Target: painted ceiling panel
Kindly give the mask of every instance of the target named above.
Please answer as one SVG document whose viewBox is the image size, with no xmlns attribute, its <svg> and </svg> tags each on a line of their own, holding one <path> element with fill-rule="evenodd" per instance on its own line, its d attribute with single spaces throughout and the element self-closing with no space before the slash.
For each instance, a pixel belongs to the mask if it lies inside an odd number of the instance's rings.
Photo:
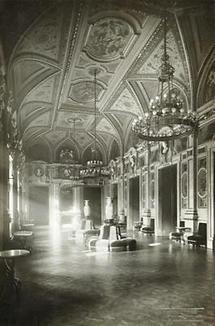
<svg viewBox="0 0 215 326">
<path fill-rule="evenodd" d="M 56 131 L 54 130 L 49 132 L 45 134 L 44 133 L 44 138 L 46 138 L 49 142 L 50 143 L 54 146 L 60 142 L 64 139 L 66 138 L 67 133 L 66 131 L 58 130 Z"/>
<path fill-rule="evenodd" d="M 120 124 L 122 128 L 122 129 L 126 128 L 129 123 L 130 123 L 131 119 L 132 119 L 130 115 L 121 113 L 117 114 L 119 113 L 114 113 L 113 116 L 115 116 L 117 120 Z"/>
<path fill-rule="evenodd" d="M 163 37 L 161 19 L 157 12 L 146 11 L 142 1 L 137 0 L 127 1 L 116 0 L 110 1 L 94 0 L 84 5 L 85 1 L 75 0 L 71 1 L 54 1 L 51 9 L 47 7 L 43 14 L 27 27 L 23 25 L 22 36 L 16 37 L 18 41 L 9 64 L 11 88 L 15 95 L 19 120 L 23 134 L 31 141 L 41 133 L 48 132 L 43 136 L 53 147 L 51 151 L 55 152 L 55 146 L 68 137 L 74 140 L 72 118 L 76 118 L 76 133 L 75 140 L 80 153 L 92 142 L 94 130 L 94 86 L 92 70 L 96 68 L 100 71 L 97 77 L 97 125 L 98 137 L 101 141 L 100 145 L 104 154 L 114 137 L 119 144 L 129 137 L 127 133 L 132 121 L 136 116 L 141 116 L 150 98 L 154 98 L 157 94 L 157 75 L 163 48 Z M 181 31 L 175 21 L 169 23 L 169 30 L 167 39 L 170 62 L 175 67 L 175 78 L 182 82 L 182 89 L 189 94 L 191 87 L 188 83 L 189 68 L 186 64 L 184 49 L 182 46 Z M 28 1 L 21 0 L 29 7 Z M 50 130 L 44 127 L 49 126 Z"/>
<path fill-rule="evenodd" d="M 23 104 L 34 101 L 38 101 L 45 102 L 49 103 L 52 102 L 52 98 L 53 90 L 54 86 L 55 76 L 51 76 L 53 77 L 47 79 L 36 87 L 31 90 L 25 98 Z"/>
<path fill-rule="evenodd" d="M 38 127 L 30 127 L 27 129 L 26 129 L 24 134 L 23 139 L 26 144 L 30 145 L 32 145 L 28 143 L 30 143 L 36 139 L 42 135 L 40 134 L 42 134 L 47 131 L 47 127 L 40 127 L 36 126 Z M 40 138 L 43 139 L 43 138 L 44 137 Z"/>
<path fill-rule="evenodd" d="M 43 72 L 41 71 L 47 68 L 41 62 L 30 60 L 21 60 L 23 61 L 19 61 L 14 64 L 14 78 L 15 92 L 17 93 L 24 87 L 26 83 L 28 83 L 30 79 L 33 79 L 38 72 Z"/>
<path fill-rule="evenodd" d="M 141 90 L 143 87 L 148 97 L 148 101 L 149 100 L 153 98 L 157 95 L 158 89 L 158 84 L 157 80 L 153 80 L 145 79 L 138 83 L 138 84 Z"/>
<path fill-rule="evenodd" d="M 41 17 L 36 23 L 32 25 L 19 44 L 17 50 L 16 49 L 17 54 L 28 53 L 30 52 L 35 54 L 39 54 L 46 57 L 57 60 L 58 53 L 59 49 L 60 16 L 58 12 L 54 9 L 44 16 Z"/>
<path fill-rule="evenodd" d="M 186 80 L 186 75 L 184 67 L 184 63 L 182 62 L 181 55 L 180 55 L 177 42 L 172 32 L 170 30 L 167 34 L 167 52 L 170 58 L 170 62 L 173 66 L 175 69 L 175 77 L 183 81 L 184 83 Z M 163 51 L 163 40 L 161 40 L 158 47 L 155 48 L 148 58 L 144 63 L 138 73 L 141 74 L 153 74 L 158 75 L 159 68 L 161 64 L 161 58 Z"/>
<path fill-rule="evenodd" d="M 140 106 L 134 98 L 130 91 L 127 88 L 122 91 L 118 98 L 112 106 L 110 110 L 111 111 L 120 111 L 127 112 L 129 113 L 137 116 L 142 115 L 142 111 Z"/>
<path fill-rule="evenodd" d="M 117 132 L 116 131 L 111 124 L 106 118 L 103 118 L 98 122 L 97 126 L 97 130 L 103 132 L 109 133 L 112 134 L 117 135 Z"/>
<path fill-rule="evenodd" d="M 113 141 L 113 136 L 109 134 L 104 133 L 100 133 L 99 135 L 107 146 L 108 148 Z"/>
<path fill-rule="evenodd" d="M 112 18 L 108 17 L 105 17 L 98 20 L 92 25 L 87 42 L 85 50 L 90 57 L 103 62 L 107 62 L 115 60 L 119 58 L 125 50 L 132 36 L 133 32 L 131 28 L 127 22 L 121 19 L 113 17 Z"/>
<path fill-rule="evenodd" d="M 95 97 L 95 85 L 94 81 L 90 80 L 86 81 L 85 80 L 83 81 L 78 81 L 71 85 L 69 96 L 69 98 L 76 102 L 80 103 L 84 103 L 93 102 Z M 97 81 L 96 90 L 97 97 L 99 97 L 99 95 L 103 89 L 104 88 L 100 85 L 99 85 Z"/>
<path fill-rule="evenodd" d="M 81 146 L 83 150 L 91 143 L 92 143 L 92 137 L 91 137 L 85 132 L 80 132 L 78 131 L 75 135 L 75 142 L 76 142 Z"/>
<path fill-rule="evenodd" d="M 25 119 L 29 118 L 32 113 L 42 109 L 46 109 L 41 105 L 38 105 L 40 104 L 33 102 L 35 103 L 30 102 L 26 104 L 25 104 L 20 111 L 21 111 L 20 114 L 22 121 L 24 122 Z"/>
<path fill-rule="evenodd" d="M 43 114 L 42 114 L 36 118 L 30 123 L 29 127 L 34 127 L 38 126 L 39 127 L 44 126 L 48 126 L 49 122 L 49 114 L 51 113 L 47 112 Z"/>
<path fill-rule="evenodd" d="M 62 111 L 58 112 L 56 121 L 55 126 L 58 127 L 62 128 L 71 129 L 71 132 L 73 132 L 74 128 L 74 118 L 75 120 L 75 126 L 76 130 L 83 129 L 85 129 L 86 130 L 88 123 L 91 121 L 92 117 L 91 115 L 85 113 L 81 113 L 65 112 Z"/>
</svg>

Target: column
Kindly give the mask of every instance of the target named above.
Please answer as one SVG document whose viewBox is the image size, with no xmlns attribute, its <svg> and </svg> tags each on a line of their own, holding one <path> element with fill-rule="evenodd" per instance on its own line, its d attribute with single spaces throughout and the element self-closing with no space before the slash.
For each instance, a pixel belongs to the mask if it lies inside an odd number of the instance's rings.
<svg viewBox="0 0 215 326">
<path fill-rule="evenodd" d="M 21 227 L 21 191 L 20 176 L 20 172 L 21 171 L 17 170 L 17 217 L 16 215 L 17 220 L 16 222 L 18 226 L 19 230 Z"/>
<path fill-rule="evenodd" d="M 5 145 L 6 144 L 5 137 L 6 137 L 4 128 L 3 127 L 4 121 L 4 117 L 2 117 L 2 128 L 2 130 L 0 125 L 0 182 L 0 249 L 3 249 L 5 246 L 10 237 L 10 218 L 8 210 L 9 190 L 8 182 L 9 172 L 9 158 L 7 149 Z"/>
<path fill-rule="evenodd" d="M 13 159 L 11 155 L 9 155 L 9 173 L 8 177 L 9 191 L 9 203 L 8 210 L 10 222 L 9 225 L 9 234 L 11 238 L 12 236 L 13 231 L 14 217 L 14 198 L 13 187 L 14 183 L 13 168 Z"/>
<path fill-rule="evenodd" d="M 56 229 L 56 228 L 60 228 L 60 223 L 59 204 L 59 184 L 57 183 L 51 183 L 49 187 L 49 223 L 50 227 Z"/>
<path fill-rule="evenodd" d="M 31 223 L 32 221 L 30 216 L 29 215 L 29 186 L 27 182 L 25 181 L 21 189 L 22 194 L 21 197 L 21 213 L 22 211 L 21 218 L 21 224 L 25 224 L 29 222 Z"/>
<path fill-rule="evenodd" d="M 196 127 L 193 134 L 193 231 L 195 232 L 197 231 L 198 219 L 198 208 L 197 199 L 198 201 L 197 194 L 198 190 L 197 187 L 197 183 L 198 165 L 198 130 Z"/>
<path fill-rule="evenodd" d="M 83 201 L 83 194 L 81 197 L 81 187 L 73 187 L 73 218 L 75 218 L 76 222 L 77 225 L 81 223 L 81 204 Z M 82 197 L 82 201 L 81 199 Z"/>
<path fill-rule="evenodd" d="M 0 138 L 0 251 L 4 246 L 4 242 L 7 242 L 9 238 L 9 225 L 8 204 L 8 154 L 6 148 L 5 149 L 1 136 Z"/>
<path fill-rule="evenodd" d="M 106 201 L 106 197 L 110 197 L 111 190 L 110 192 L 111 185 L 111 181 L 110 180 L 106 183 L 105 183 L 102 189 L 101 194 L 101 214 L 102 214 L 101 218 L 101 222 L 102 224 L 105 219 L 105 211 Z"/>
<path fill-rule="evenodd" d="M 125 167 L 124 164 L 124 157 L 122 157 L 121 175 L 121 182 L 119 184 L 119 188 L 120 188 L 118 192 L 119 196 L 118 206 L 119 208 L 119 221 L 120 223 L 124 223 L 126 222 L 125 217 L 125 182 L 124 177 L 125 179 L 124 172 Z"/>
<path fill-rule="evenodd" d="M 151 145 L 149 141 L 147 143 L 147 165 L 146 184 L 146 207 L 143 211 L 143 225 L 146 226 L 150 226 L 151 212 L 151 165 L 150 167 L 151 159 Z"/>
<path fill-rule="evenodd" d="M 4 218 L 3 220 L 4 214 L 4 204 L 5 206 L 4 197 L 4 160 L 4 154 L 2 142 L 0 142 L 0 250 L 4 249 L 3 248 L 3 241 L 4 223 Z"/>
</svg>

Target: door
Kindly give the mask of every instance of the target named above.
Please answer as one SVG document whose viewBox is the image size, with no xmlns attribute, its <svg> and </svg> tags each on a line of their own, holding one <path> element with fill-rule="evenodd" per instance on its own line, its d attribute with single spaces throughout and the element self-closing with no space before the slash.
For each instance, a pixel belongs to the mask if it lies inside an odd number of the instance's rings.
<svg viewBox="0 0 215 326">
<path fill-rule="evenodd" d="M 132 178 L 129 181 L 129 213 L 128 224 L 128 228 L 131 229 L 133 228 L 134 223 L 139 221 L 139 176 Z"/>
<path fill-rule="evenodd" d="M 175 231 L 177 224 L 177 165 L 170 165 L 172 166 L 165 167 L 159 170 L 159 199 L 158 197 L 159 205 L 159 221 L 158 221 L 160 232 L 158 232 L 167 237 L 169 234 L 169 232 Z"/>
</svg>

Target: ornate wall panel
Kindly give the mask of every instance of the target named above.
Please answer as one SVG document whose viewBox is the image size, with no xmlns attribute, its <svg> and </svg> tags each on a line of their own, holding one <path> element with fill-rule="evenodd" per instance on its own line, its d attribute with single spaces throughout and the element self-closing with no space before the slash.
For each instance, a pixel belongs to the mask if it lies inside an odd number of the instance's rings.
<svg viewBox="0 0 215 326">
<path fill-rule="evenodd" d="M 202 158 L 201 157 L 198 161 L 198 208 L 207 208 L 207 164 L 206 157 Z"/>
<path fill-rule="evenodd" d="M 211 66 L 210 70 L 207 77 L 205 88 L 205 102 L 207 102 L 213 99 L 215 99 L 215 59 Z"/>
<path fill-rule="evenodd" d="M 151 202 L 151 208 L 155 208 L 155 176 L 154 171 L 151 171 L 150 175 L 151 189 L 150 188 L 151 192 L 150 196 Z M 152 166 L 151 168 L 153 168 Z"/>
<path fill-rule="evenodd" d="M 183 209 L 187 209 L 188 207 L 188 166 L 186 162 L 184 162 L 183 164 L 182 162 L 181 173 L 181 206 Z"/>
<path fill-rule="evenodd" d="M 147 187 L 146 178 L 146 174 L 145 172 L 142 176 L 142 207 L 145 208 L 146 208 L 146 185 Z"/>
</svg>

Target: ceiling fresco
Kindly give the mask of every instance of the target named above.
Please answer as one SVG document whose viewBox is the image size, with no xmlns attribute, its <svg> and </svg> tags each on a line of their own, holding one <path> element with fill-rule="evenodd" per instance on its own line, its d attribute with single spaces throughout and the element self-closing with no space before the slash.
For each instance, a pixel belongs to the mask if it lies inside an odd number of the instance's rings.
<svg viewBox="0 0 215 326">
<path fill-rule="evenodd" d="M 147 104 L 150 98 L 157 95 L 157 76 L 162 50 L 162 28 L 161 17 L 157 12 L 153 13 L 151 9 L 147 11 L 147 0 L 144 7 L 139 1 L 89 1 L 74 1 L 60 1 L 56 4 L 48 5 L 25 29 L 19 36 L 10 57 L 8 68 L 9 74 L 8 82 L 15 96 L 15 103 L 18 114 L 18 122 L 23 135 L 24 145 L 27 151 L 33 144 L 45 142 L 53 152 L 51 160 L 54 160 L 56 147 L 62 146 L 70 140 L 77 145 L 79 157 L 83 157 L 84 150 L 92 145 L 95 125 L 94 116 L 95 103 L 94 82 L 94 71 L 97 70 L 96 102 L 98 143 L 102 153 L 106 153 L 105 161 L 108 162 L 113 141 L 123 148 L 130 132 L 131 122 L 135 117 L 140 116 L 147 110 Z M 175 68 L 175 86 L 180 88 L 189 102 L 191 84 L 189 74 L 190 69 L 179 24 L 171 20 L 167 37 L 170 60 Z M 74 136 L 74 129 L 68 120 L 78 118 Z"/>
</svg>

